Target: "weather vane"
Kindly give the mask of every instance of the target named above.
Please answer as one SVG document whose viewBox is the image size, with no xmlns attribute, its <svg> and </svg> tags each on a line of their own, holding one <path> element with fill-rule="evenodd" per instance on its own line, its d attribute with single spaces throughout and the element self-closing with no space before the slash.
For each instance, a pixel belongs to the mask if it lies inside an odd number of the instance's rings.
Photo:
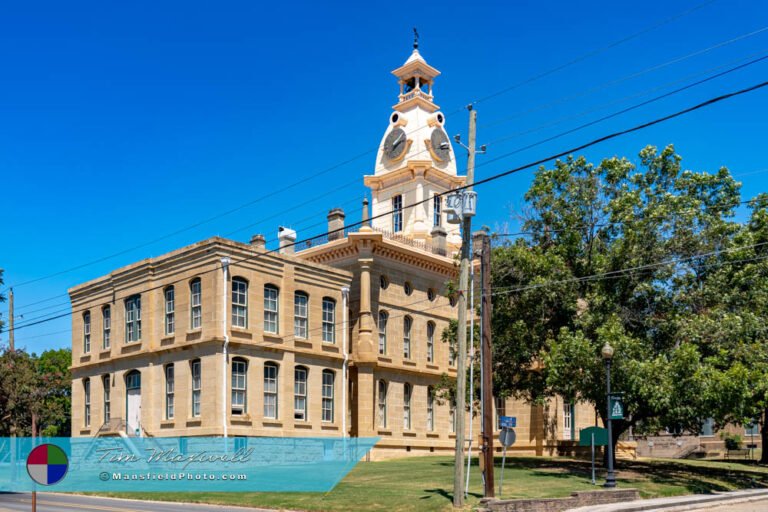
<svg viewBox="0 0 768 512">
<path fill-rule="evenodd" d="M 414 36 L 414 41 L 413 45 L 414 49 L 418 49 L 419 42 L 418 44 L 419 35 L 416 27 L 413 28 Z"/>
</svg>

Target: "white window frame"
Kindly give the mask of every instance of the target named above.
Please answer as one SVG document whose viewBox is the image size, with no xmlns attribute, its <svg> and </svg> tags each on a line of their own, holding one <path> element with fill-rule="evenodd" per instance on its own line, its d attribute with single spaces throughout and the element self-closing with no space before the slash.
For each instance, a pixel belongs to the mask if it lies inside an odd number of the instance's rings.
<svg viewBox="0 0 768 512">
<path fill-rule="evenodd" d="M 105 350 L 109 349 L 111 346 L 111 306 L 107 305 L 102 308 L 102 349 Z"/>
<path fill-rule="evenodd" d="M 435 322 L 429 321 L 427 324 L 427 362 L 430 363 L 434 362 L 434 335 L 436 328 Z"/>
<path fill-rule="evenodd" d="M 563 440 L 572 440 L 573 436 L 573 419 L 573 410 L 574 408 L 572 403 L 564 401 L 563 406 Z"/>
<path fill-rule="evenodd" d="M 166 365 L 164 370 L 165 378 L 165 418 L 169 420 L 174 418 L 175 412 L 175 369 L 174 362 Z"/>
<path fill-rule="evenodd" d="M 175 290 L 174 286 L 169 286 L 164 289 L 164 327 L 166 336 L 175 333 Z"/>
<path fill-rule="evenodd" d="M 84 395 L 84 426 L 89 427 L 91 423 L 91 393 L 90 378 L 83 379 Z"/>
<path fill-rule="evenodd" d="M 202 327 L 202 283 L 200 278 L 195 278 L 190 283 L 190 329 L 198 329 Z"/>
<path fill-rule="evenodd" d="M 91 346 L 91 315 L 90 311 L 83 312 L 83 352 L 87 354 L 90 352 Z"/>
<path fill-rule="evenodd" d="M 387 353 L 387 325 L 389 316 L 386 310 L 380 310 L 378 316 L 379 343 L 379 354 L 384 355 Z"/>
<path fill-rule="evenodd" d="M 277 334 L 279 330 L 279 288 L 273 285 L 264 285 L 264 331 L 274 334 Z"/>
<path fill-rule="evenodd" d="M 392 229 L 393 233 L 401 232 L 403 229 L 403 196 L 398 194 L 392 197 Z"/>
<path fill-rule="evenodd" d="M 294 420 L 301 421 L 308 421 L 308 400 L 307 396 L 308 388 L 308 369 L 303 366 L 298 366 L 294 368 Z"/>
<path fill-rule="evenodd" d="M 322 341 L 328 343 L 335 343 L 335 313 L 336 301 L 329 297 L 324 297 L 322 300 Z"/>
<path fill-rule="evenodd" d="M 294 336 L 297 338 L 306 339 L 308 338 L 309 308 L 309 296 L 306 292 L 300 291 L 296 291 L 294 294 Z"/>
<path fill-rule="evenodd" d="M 404 430 L 411 430 L 411 406 L 413 389 L 412 385 L 408 383 L 404 383 L 403 390 L 403 426 Z"/>
<path fill-rule="evenodd" d="M 427 431 L 430 432 L 434 431 L 435 426 L 434 417 L 434 391 L 431 385 L 427 389 Z"/>
<path fill-rule="evenodd" d="M 279 368 L 277 364 L 269 362 L 264 364 L 264 418 L 269 419 L 278 419 L 278 400 L 279 396 L 278 391 L 278 382 Z"/>
<path fill-rule="evenodd" d="M 111 379 L 109 374 L 102 376 L 103 396 L 103 406 L 104 424 L 109 423 L 111 414 L 111 404 L 110 387 Z"/>
<path fill-rule="evenodd" d="M 126 337 L 126 343 L 137 342 L 141 340 L 141 295 L 135 295 L 125 299 L 125 305 Z"/>
<path fill-rule="evenodd" d="M 388 385 L 385 380 L 379 380 L 377 387 L 377 397 L 378 419 L 378 426 L 381 428 L 387 428 L 387 403 Z"/>
<path fill-rule="evenodd" d="M 322 422 L 331 423 L 334 421 L 334 400 L 335 372 L 327 369 L 322 371 L 322 402 L 321 406 L 322 412 Z"/>
<path fill-rule="evenodd" d="M 248 308 L 248 281 L 241 277 L 236 277 L 232 279 L 231 292 L 231 305 L 232 327 L 247 328 Z"/>
<path fill-rule="evenodd" d="M 403 357 L 406 359 L 411 359 L 411 333 L 413 321 L 412 317 L 405 315 L 403 322 Z"/>
<path fill-rule="evenodd" d="M 231 410 L 232 415 L 243 415 L 247 413 L 247 376 L 248 364 L 246 360 L 241 358 L 233 358 L 231 372 Z"/>
<path fill-rule="evenodd" d="M 433 195 L 433 226 L 437 227 L 441 226 L 442 218 L 441 219 L 442 209 L 442 197 L 439 195 Z"/>
<path fill-rule="evenodd" d="M 191 374 L 192 406 L 192 417 L 199 417 L 201 414 L 201 397 L 202 375 L 201 360 L 197 359 L 191 362 Z"/>
<path fill-rule="evenodd" d="M 450 433 L 456 433 L 457 423 L 457 416 L 456 411 L 457 407 L 455 398 L 451 398 L 449 409 Z"/>
</svg>

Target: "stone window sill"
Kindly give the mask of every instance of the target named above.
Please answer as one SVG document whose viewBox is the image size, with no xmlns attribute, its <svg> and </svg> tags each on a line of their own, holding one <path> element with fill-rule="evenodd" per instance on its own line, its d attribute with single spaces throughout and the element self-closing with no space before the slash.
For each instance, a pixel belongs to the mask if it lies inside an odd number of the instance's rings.
<svg viewBox="0 0 768 512">
<path fill-rule="evenodd" d="M 439 434 L 435 432 L 427 432 L 426 435 L 429 438 L 439 438 Z"/>
<path fill-rule="evenodd" d="M 274 420 L 265 420 L 262 422 L 264 427 L 276 427 L 280 428 L 284 426 L 282 421 Z"/>
<path fill-rule="evenodd" d="M 376 432 L 380 435 L 392 436 L 392 431 L 387 429 L 380 429 Z"/>
</svg>

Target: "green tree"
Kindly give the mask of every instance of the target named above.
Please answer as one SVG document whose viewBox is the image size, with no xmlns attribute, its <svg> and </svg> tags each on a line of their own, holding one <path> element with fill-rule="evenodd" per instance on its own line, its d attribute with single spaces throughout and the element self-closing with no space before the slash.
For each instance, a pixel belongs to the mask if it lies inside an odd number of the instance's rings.
<svg viewBox="0 0 768 512">
<path fill-rule="evenodd" d="M 725 168 L 713 174 L 683 170 L 680 159 L 671 145 L 660 151 L 650 146 L 640 151 L 639 166 L 624 158 L 609 158 L 596 167 L 581 157 L 556 162 L 553 169 L 539 169 L 526 196 L 527 210 L 524 228 L 531 236 L 494 249 L 492 265 L 495 390 L 537 402 L 555 394 L 592 403 L 604 421 L 606 412 L 605 369 L 599 352 L 606 341 L 615 348 L 612 372 L 613 389 L 624 393 L 626 420 L 615 422 L 615 439 L 628 428 L 654 430 L 664 425 L 697 431 L 708 406 L 706 398 L 713 370 L 706 365 L 699 346 L 683 337 L 682 320 L 691 314 L 689 296 L 679 293 L 683 284 L 691 288 L 705 284 L 709 274 L 708 267 L 717 256 L 702 256 L 730 243 L 740 228 L 730 218 L 739 202 L 739 185 Z"/>
</svg>

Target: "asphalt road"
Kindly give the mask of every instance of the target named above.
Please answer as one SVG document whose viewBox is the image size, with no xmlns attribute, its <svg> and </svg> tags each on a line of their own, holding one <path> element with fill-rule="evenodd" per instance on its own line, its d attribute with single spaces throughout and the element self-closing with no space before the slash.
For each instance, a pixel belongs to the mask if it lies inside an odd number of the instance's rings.
<svg viewBox="0 0 768 512">
<path fill-rule="evenodd" d="M 265 509 L 191 504 L 164 502 L 153 502 L 72 495 L 37 493 L 37 512 L 220 512 L 231 510 L 242 512 L 269 512 Z M 31 512 L 31 493 L 16 493 L 6 494 L 0 493 L 0 512 Z"/>
<path fill-rule="evenodd" d="M 730 504 L 714 506 L 710 508 L 702 508 L 690 512 L 764 512 L 768 511 L 768 499 L 743 503 Z"/>
</svg>

